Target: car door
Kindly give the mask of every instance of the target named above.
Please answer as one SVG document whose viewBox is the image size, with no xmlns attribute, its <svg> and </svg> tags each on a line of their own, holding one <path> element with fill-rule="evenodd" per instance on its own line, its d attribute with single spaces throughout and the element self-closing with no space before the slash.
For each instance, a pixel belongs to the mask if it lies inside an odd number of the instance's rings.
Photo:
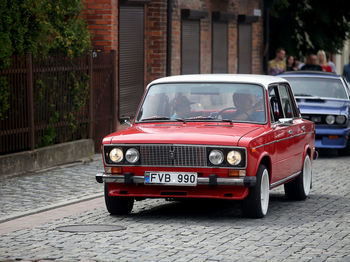
<svg viewBox="0 0 350 262">
<path fill-rule="evenodd" d="M 277 183 L 282 179 L 290 175 L 291 171 L 293 158 L 290 152 L 293 147 L 293 127 L 289 125 L 279 123 L 279 120 L 285 118 L 284 111 L 282 105 L 282 101 L 280 97 L 278 85 L 274 85 L 269 87 L 268 91 L 271 111 L 271 123 L 273 135 L 273 143 L 272 144 L 275 148 L 271 151 L 275 152 L 272 158 L 273 165 L 272 168 L 272 173 L 271 184 Z"/>
<path fill-rule="evenodd" d="M 279 84 L 279 94 L 282 106 L 283 113 L 285 118 L 292 119 L 292 124 L 288 128 L 288 135 L 291 143 L 288 146 L 289 150 L 288 151 L 289 156 L 287 157 L 291 159 L 289 170 L 290 174 L 295 174 L 301 170 L 303 153 L 304 149 L 304 143 L 306 127 L 304 122 L 299 116 L 295 101 L 293 98 L 292 92 L 290 87 L 287 83 Z"/>
</svg>

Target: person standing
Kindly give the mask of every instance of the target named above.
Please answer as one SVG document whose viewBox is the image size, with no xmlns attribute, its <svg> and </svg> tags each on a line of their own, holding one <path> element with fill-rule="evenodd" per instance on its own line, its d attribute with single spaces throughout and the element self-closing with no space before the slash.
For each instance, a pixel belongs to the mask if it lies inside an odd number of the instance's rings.
<svg viewBox="0 0 350 262">
<path fill-rule="evenodd" d="M 334 63 L 331 58 L 332 58 L 332 55 L 329 54 L 328 57 L 329 58 L 328 62 L 332 69 L 332 72 L 335 73 L 336 73 L 336 68 Z"/>
<path fill-rule="evenodd" d="M 349 55 L 349 59 L 348 64 L 344 65 L 343 71 L 343 75 L 350 84 L 350 53 Z"/>
<path fill-rule="evenodd" d="M 271 75 L 277 75 L 286 71 L 286 64 L 284 60 L 285 56 L 285 50 L 281 48 L 278 48 L 276 51 L 276 55 L 274 59 L 270 60 L 268 63 L 268 74 Z"/>
<path fill-rule="evenodd" d="M 287 55 L 286 64 L 286 71 L 296 71 L 295 59 L 294 56 L 290 55 L 288 57 Z"/>
<path fill-rule="evenodd" d="M 322 50 L 320 50 L 317 52 L 317 56 L 319 64 L 325 72 L 332 72 L 332 68 L 328 62 L 327 61 L 326 53 Z"/>
<path fill-rule="evenodd" d="M 317 63 L 317 56 L 315 54 L 311 53 L 312 54 L 309 54 L 306 60 L 306 61 L 305 65 L 301 67 L 301 70 L 314 71 L 323 71 L 322 67 L 318 64 Z"/>
</svg>

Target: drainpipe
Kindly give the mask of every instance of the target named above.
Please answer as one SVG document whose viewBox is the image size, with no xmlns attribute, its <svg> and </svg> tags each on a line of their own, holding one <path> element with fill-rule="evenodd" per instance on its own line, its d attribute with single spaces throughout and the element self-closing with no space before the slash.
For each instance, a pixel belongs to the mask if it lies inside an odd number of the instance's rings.
<svg viewBox="0 0 350 262">
<path fill-rule="evenodd" d="M 263 68 L 265 73 L 267 73 L 268 69 L 267 70 L 268 64 L 268 62 L 270 58 L 269 55 L 269 47 L 270 27 L 270 10 L 275 0 L 265 0 L 264 3 L 264 13 L 263 11 L 264 17 L 264 51 Z"/>
<path fill-rule="evenodd" d="M 166 76 L 170 76 L 171 74 L 171 57 L 172 51 L 171 53 L 172 47 L 172 0 L 168 0 L 167 3 L 167 48 L 166 67 Z"/>
</svg>

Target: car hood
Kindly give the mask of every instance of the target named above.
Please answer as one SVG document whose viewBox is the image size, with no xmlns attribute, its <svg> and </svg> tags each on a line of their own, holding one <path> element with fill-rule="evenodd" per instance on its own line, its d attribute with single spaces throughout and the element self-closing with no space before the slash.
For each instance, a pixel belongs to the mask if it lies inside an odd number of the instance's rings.
<svg viewBox="0 0 350 262">
<path fill-rule="evenodd" d="M 350 101 L 346 100 L 341 100 L 323 99 L 301 98 L 297 98 L 297 103 L 300 110 L 302 114 L 339 114 L 344 113 L 348 114 L 350 105 Z"/>
<path fill-rule="evenodd" d="M 166 123 L 158 124 L 139 124 L 122 131 L 111 134 L 103 139 L 103 144 L 117 144 L 121 143 L 132 144 L 146 144 L 150 143 L 169 144 L 195 144 L 216 145 L 239 146 L 239 140 L 243 137 L 255 137 L 260 133 L 264 131 L 264 127 L 260 125 L 237 123 L 232 124 L 228 123 L 191 123 L 171 124 Z"/>
</svg>

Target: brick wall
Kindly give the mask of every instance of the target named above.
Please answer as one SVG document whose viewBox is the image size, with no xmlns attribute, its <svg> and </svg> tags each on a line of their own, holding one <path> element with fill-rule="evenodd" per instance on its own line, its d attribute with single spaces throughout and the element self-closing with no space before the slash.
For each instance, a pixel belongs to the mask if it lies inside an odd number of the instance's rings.
<svg viewBox="0 0 350 262">
<path fill-rule="evenodd" d="M 92 45 L 94 49 L 105 50 L 110 50 L 114 49 L 117 50 L 118 44 L 118 0 L 85 0 L 85 9 L 83 13 L 88 23 L 88 28 L 92 36 Z"/>
<path fill-rule="evenodd" d="M 210 73 L 212 70 L 212 56 L 211 52 L 212 46 L 212 31 L 211 15 L 213 11 L 218 11 L 234 13 L 236 17 L 240 14 L 253 15 L 253 9 L 263 9 L 262 0 L 233 0 L 229 1 L 215 0 L 173 0 L 172 13 L 172 40 L 171 75 L 181 74 L 181 9 L 191 9 L 204 11 L 208 12 L 208 17 L 201 19 L 200 26 L 201 44 L 200 48 L 201 52 L 200 61 L 201 64 L 200 73 Z M 145 84 L 152 80 L 166 75 L 167 30 L 167 0 L 152 0 L 150 3 L 145 5 Z M 93 36 L 92 41 L 93 49 L 109 50 L 113 49 L 118 50 L 118 0 L 85 0 L 85 6 L 84 15 L 87 20 L 89 29 Z M 253 33 L 252 54 L 252 73 L 263 73 L 262 60 L 263 38 L 263 20 L 260 16 L 258 22 L 252 24 Z M 228 69 L 229 73 L 237 73 L 237 19 L 228 22 Z"/>
<path fill-rule="evenodd" d="M 253 9 L 262 9 L 262 0 L 236 0 L 228 1 L 196 0 L 189 1 L 185 0 L 174 0 L 173 3 L 172 40 L 172 47 L 171 72 L 173 76 L 181 73 L 181 9 L 191 9 L 204 11 L 208 12 L 208 17 L 201 19 L 200 26 L 200 34 L 201 40 L 200 47 L 201 51 L 200 60 L 200 73 L 212 73 L 212 27 L 211 14 L 215 11 L 227 12 L 235 14 L 236 18 L 240 14 L 253 15 Z M 263 19 L 259 17 L 259 21 L 253 24 L 252 63 L 252 73 L 263 73 L 262 61 L 263 35 Z M 238 38 L 237 19 L 236 19 L 228 22 L 228 73 L 237 73 L 237 44 Z"/>
<path fill-rule="evenodd" d="M 145 68 L 146 66 L 145 85 L 146 85 L 153 80 L 162 77 L 166 76 L 166 68 L 167 46 L 167 1 L 161 0 L 153 0 L 151 3 L 146 5 L 145 20 Z"/>
<path fill-rule="evenodd" d="M 237 18 L 239 14 L 253 15 L 253 10 L 258 9 L 263 10 L 263 0 L 172 0 L 172 29 L 171 52 L 171 75 L 177 75 L 181 73 L 181 9 L 190 9 L 204 11 L 208 12 L 208 16 L 200 20 L 200 73 L 212 73 L 212 12 L 217 11 L 233 13 L 236 17 L 228 22 L 228 73 L 237 73 L 238 41 L 238 33 Z M 153 0 L 145 5 L 145 32 L 144 30 L 145 41 L 144 64 L 145 80 L 144 87 L 153 80 L 157 78 L 166 76 L 167 68 L 167 0 Z M 116 55 L 118 60 L 118 11 L 119 0 L 85 0 L 85 9 L 83 14 L 88 23 L 88 27 L 92 35 L 92 44 L 94 49 L 103 50 L 116 50 Z M 263 20 L 261 16 L 258 21 L 252 25 L 252 73 L 263 73 Z M 115 94 L 119 95 L 117 89 Z M 118 77 L 118 67 L 116 73 Z M 118 82 L 116 87 L 118 90 Z M 118 112 L 118 104 L 116 110 Z"/>
<path fill-rule="evenodd" d="M 88 23 L 88 28 L 92 36 L 92 48 L 95 50 L 102 50 L 106 51 L 111 50 L 115 50 L 116 60 L 116 64 L 118 65 L 118 0 L 84 0 L 85 8 L 83 11 L 83 15 Z M 118 96 L 118 82 L 116 87 L 114 85 L 115 103 L 115 115 L 117 116 L 119 111 Z M 116 130 L 121 126 L 118 120 L 114 129 Z M 118 80 L 118 66 L 117 65 L 115 75 Z"/>
<path fill-rule="evenodd" d="M 262 17 L 259 17 L 258 21 L 252 24 L 252 74 L 263 74 L 263 40 L 264 42 L 263 35 L 263 21 Z M 254 15 L 254 9 L 260 9 L 263 13 L 263 6 L 262 1 L 258 0 L 239 0 L 238 6 L 238 10 L 239 14 Z"/>
</svg>

